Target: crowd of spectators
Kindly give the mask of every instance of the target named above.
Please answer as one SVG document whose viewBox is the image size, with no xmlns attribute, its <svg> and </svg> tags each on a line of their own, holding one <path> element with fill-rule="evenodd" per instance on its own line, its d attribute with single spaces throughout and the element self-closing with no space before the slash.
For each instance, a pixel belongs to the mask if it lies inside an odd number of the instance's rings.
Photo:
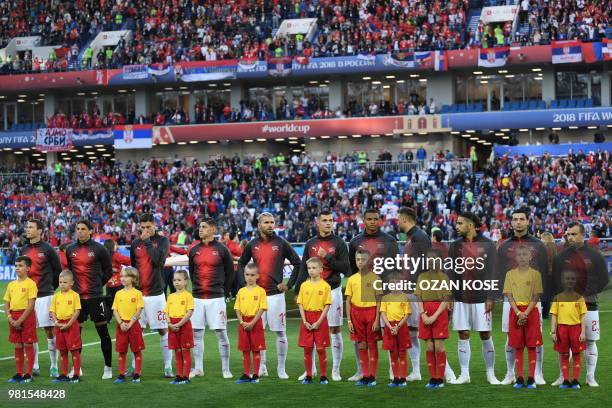
<svg viewBox="0 0 612 408">
<path fill-rule="evenodd" d="M 379 208 L 384 217 L 384 230 L 402 240 L 397 224 L 398 208 L 404 206 L 415 208 L 419 216 L 418 224 L 430 233 L 434 227 L 441 229 L 444 239 L 454 238 L 454 225 L 459 211 L 474 211 L 482 219 L 482 232 L 497 241 L 508 232 L 511 210 L 525 206 L 531 208 L 533 233 L 550 232 L 559 239 L 569 222 L 576 219 L 584 223 L 589 234 L 594 231 L 601 237 L 610 236 L 610 205 L 612 158 L 608 151 L 580 152 L 564 157 L 554 158 L 546 154 L 540 157 L 499 157 L 487 163 L 482 172 L 472 172 L 469 163 L 444 160 L 453 158 L 450 152 L 440 152 L 424 167 L 406 166 L 396 171 L 382 163 L 370 163 L 366 152 L 356 152 L 342 156 L 328 152 L 323 163 L 314 161 L 306 154 L 248 157 L 213 157 L 207 163 L 175 157 L 167 160 L 155 159 L 124 163 L 100 160 L 86 164 L 65 162 L 49 168 L 39 167 L 0 169 L 7 173 L 26 172 L 20 175 L 4 175 L 0 180 L 0 247 L 14 247 L 20 243 L 26 221 L 32 217 L 41 218 L 49 228 L 47 239 L 55 246 L 73 239 L 76 220 L 85 217 L 93 222 L 99 237 L 112 237 L 120 244 L 129 244 L 137 234 L 137 215 L 143 212 L 151 212 L 164 233 L 175 243 L 179 233 L 192 238 L 198 221 L 205 216 L 217 218 L 222 230 L 235 232 L 242 239 L 248 239 L 255 231 L 256 216 L 263 211 L 271 211 L 277 218 L 277 232 L 292 242 L 304 242 L 315 234 L 314 217 L 321 208 L 333 209 L 336 219 L 335 232 L 348 241 L 363 228 L 362 211 L 369 207 Z M 403 161 L 412 156 L 413 152 L 401 152 Z M 379 159 L 394 158 L 386 151 Z M 417 152 L 417 157 L 428 156 L 424 150 Z"/>
<path fill-rule="evenodd" d="M 29 35 L 41 35 L 43 45 L 58 45 L 48 58 L 33 58 L 29 51 L 0 62 L 0 72 L 31 72 L 99 68 L 118 68 L 124 65 L 167 63 L 186 61 L 236 59 L 260 60 L 282 56 L 323 57 L 476 47 L 491 47 L 509 45 L 546 44 L 553 40 L 574 39 L 589 41 L 603 38 L 609 26 L 611 1 L 579 0 L 521 0 L 519 23 L 505 22 L 486 25 L 481 21 L 475 30 L 468 28 L 469 10 L 482 8 L 484 2 L 479 0 L 426 0 L 422 1 L 378 0 L 361 1 L 351 0 L 324 1 L 294 0 L 245 0 L 238 2 L 211 0 L 178 1 L 162 0 L 119 0 L 115 1 L 81 0 L 75 2 L 12 0 L 0 0 L 0 43 L 6 44 L 11 38 Z M 294 18 L 317 18 L 317 33 L 310 39 L 301 34 L 285 36 L 274 35 L 283 20 Z M 117 45 L 100 49 L 94 55 L 87 43 L 100 30 L 131 29 L 132 36 L 121 39 Z M 497 1 L 498 6 L 506 1 Z"/>
</svg>

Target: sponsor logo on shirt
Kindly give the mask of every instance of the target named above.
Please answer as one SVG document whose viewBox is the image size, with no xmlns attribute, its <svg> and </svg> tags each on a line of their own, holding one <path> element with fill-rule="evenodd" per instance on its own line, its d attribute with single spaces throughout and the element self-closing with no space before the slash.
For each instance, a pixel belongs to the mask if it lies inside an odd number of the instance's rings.
<svg viewBox="0 0 612 408">
<path fill-rule="evenodd" d="M 252 298 L 256 301 L 258 300 L 258 296 L 257 295 Z"/>
<path fill-rule="evenodd" d="M 181 301 L 180 305 L 181 303 L 181 305 L 185 305 L 185 301 L 183 301 L 185 300 Z"/>
<path fill-rule="evenodd" d="M 72 305 L 72 301 L 70 300 L 68 300 L 67 303 L 68 305 Z"/>
<path fill-rule="evenodd" d="M 88 252 L 88 257 L 94 257 L 95 255 L 95 253 L 93 252 Z"/>
<path fill-rule="evenodd" d="M 136 299 L 135 298 L 131 298 L 131 302 L 134 303 L 136 302 Z"/>
<path fill-rule="evenodd" d="M 277 246 L 272 246 L 272 251 L 279 251 L 279 247 Z"/>
</svg>

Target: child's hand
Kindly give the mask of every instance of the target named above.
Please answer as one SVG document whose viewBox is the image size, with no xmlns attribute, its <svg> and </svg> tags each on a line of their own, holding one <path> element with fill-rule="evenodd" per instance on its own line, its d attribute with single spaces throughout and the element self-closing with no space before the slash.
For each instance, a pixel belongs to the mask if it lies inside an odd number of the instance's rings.
<svg viewBox="0 0 612 408">
<path fill-rule="evenodd" d="M 304 325 L 308 331 L 312 331 L 313 329 L 313 325 L 312 325 L 308 322 L 304 322 Z"/>
<path fill-rule="evenodd" d="M 69 329 L 69 326 L 66 324 L 60 324 L 59 327 L 60 331 L 65 331 Z"/>
<path fill-rule="evenodd" d="M 447 305 L 447 309 L 450 311 L 452 311 L 454 306 L 454 303 L 453 302 L 449 302 Z"/>
<path fill-rule="evenodd" d="M 583 331 L 581 331 L 579 338 L 579 342 L 585 342 L 586 340 L 585 332 Z"/>
<path fill-rule="evenodd" d="M 173 324 L 169 324 L 168 326 L 171 331 L 176 332 L 179 330 L 177 326 Z"/>
<path fill-rule="evenodd" d="M 253 325 L 251 321 L 250 323 L 247 323 L 243 326 L 245 331 L 249 332 L 253 329 L 254 325 L 254 323 Z"/>
<path fill-rule="evenodd" d="M 551 338 L 553 342 L 553 343 L 557 343 L 557 336 L 556 332 L 551 332 L 550 335 L 551 333 Z"/>
<path fill-rule="evenodd" d="M 426 314 L 424 315 L 422 315 L 422 320 L 424 325 L 431 325 L 433 322 L 432 318 Z"/>
<path fill-rule="evenodd" d="M 390 330 L 391 334 L 393 335 L 397 335 L 399 328 L 397 325 L 390 328 Z"/>
<path fill-rule="evenodd" d="M 348 321 L 348 328 L 350 333 L 354 333 L 354 327 L 351 321 Z"/>
</svg>

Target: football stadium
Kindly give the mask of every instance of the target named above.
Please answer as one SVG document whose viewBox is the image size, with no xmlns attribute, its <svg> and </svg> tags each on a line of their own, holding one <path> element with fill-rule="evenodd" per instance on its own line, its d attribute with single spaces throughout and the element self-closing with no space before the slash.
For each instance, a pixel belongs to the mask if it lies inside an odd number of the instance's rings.
<svg viewBox="0 0 612 408">
<path fill-rule="evenodd" d="M 612 3 L 592 0 L 0 0 L 0 406 L 103 406 L 134 403 L 138 406 L 283 406 L 315 403 L 321 407 L 495 405 L 542 407 L 608 406 L 612 375 L 612 291 L 609 284 L 612 262 L 612 79 Z"/>
</svg>

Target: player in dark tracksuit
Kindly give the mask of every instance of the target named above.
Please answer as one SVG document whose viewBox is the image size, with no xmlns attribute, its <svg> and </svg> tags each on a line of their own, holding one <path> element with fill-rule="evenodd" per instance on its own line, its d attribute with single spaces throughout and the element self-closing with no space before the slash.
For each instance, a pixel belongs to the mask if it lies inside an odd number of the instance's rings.
<svg viewBox="0 0 612 408">
<path fill-rule="evenodd" d="M 500 280 L 500 287 L 503 288 L 506 275 L 508 271 L 517 267 L 516 252 L 517 248 L 525 246 L 529 248 L 531 253 L 531 258 L 530 267 L 540 272 L 544 291 L 544 297 L 549 296 L 550 288 L 550 280 L 548 274 L 548 257 L 546 249 L 543 243 L 537 238 L 529 234 L 528 230 L 529 226 L 529 209 L 520 209 L 513 212 L 511 222 L 512 230 L 512 234 L 499 246 L 497 259 L 498 263 L 498 268 L 497 272 Z M 503 386 L 511 384 L 515 381 L 515 348 L 508 345 L 508 339 L 506 339 L 505 354 L 506 354 L 507 372 L 505 377 L 502 381 Z M 544 385 L 545 381 L 543 377 L 542 369 L 543 355 L 543 346 L 536 346 L 536 358 L 535 381 L 536 385 Z M 504 301 L 502 321 L 502 330 L 508 334 L 509 329 L 509 315 L 511 311 L 509 302 Z"/>
<path fill-rule="evenodd" d="M 173 379 L 172 368 L 172 352 L 168 348 L 168 330 L 164 310 L 165 306 L 164 281 L 163 270 L 170 246 L 168 238 L 157 233 L 154 217 L 150 214 L 144 214 L 139 217 L 140 225 L 140 236 L 132 242 L 130 249 L 131 265 L 139 270 L 139 287 L 143 294 L 144 308 L 141 318 L 141 322 L 144 326 L 148 325 L 150 329 L 157 330 L 160 335 L 160 343 L 164 364 L 164 377 Z"/>
<path fill-rule="evenodd" d="M 244 268 L 252 259 L 259 269 L 259 276 L 258 285 L 266 290 L 268 306 L 268 310 L 264 315 L 264 326 L 268 326 L 270 330 L 275 332 L 277 336 L 277 344 L 278 365 L 277 370 L 279 378 L 288 379 L 285 369 L 285 363 L 287 354 L 286 319 L 286 305 L 284 292 L 291 288 L 283 282 L 283 274 L 285 259 L 289 260 L 294 269 L 300 270 L 300 258 L 288 242 L 274 233 L 275 223 L 274 216 L 269 213 L 261 213 L 258 218 L 258 235 L 247 244 L 238 262 L 239 273 L 243 273 Z M 261 355 L 260 376 L 267 375 L 266 353 L 262 351 Z"/>
<path fill-rule="evenodd" d="M 44 224 L 39 220 L 29 220 L 26 225 L 26 237 L 28 241 L 20 250 L 20 254 L 29 258 L 32 262 L 28 276 L 37 284 L 38 292 L 35 309 L 37 322 L 38 327 L 42 327 L 47 337 L 48 349 L 51 363 L 50 368 L 51 377 L 57 377 L 59 374 L 57 367 L 57 352 L 54 335 L 54 325 L 49 315 L 49 311 L 52 297 L 58 286 L 59 275 L 61 271 L 61 263 L 58 255 L 52 246 L 46 242 L 42 241 L 41 237 L 44 230 Z M 33 374 L 36 375 L 40 372 L 38 360 L 38 342 L 34 343 L 35 359 L 33 369 Z"/>
<path fill-rule="evenodd" d="M 355 257 L 357 250 L 362 249 L 367 250 L 370 254 L 370 262 L 374 263 L 376 258 L 391 258 L 395 259 L 399 252 L 398 242 L 392 236 L 380 230 L 381 217 L 377 209 L 367 209 L 364 214 L 364 221 L 365 227 L 364 231 L 353 238 L 349 243 L 349 276 L 359 271 L 356 265 Z M 357 371 L 353 376 L 349 378 L 349 381 L 359 381 L 362 377 L 362 372 L 358 357 L 356 360 Z M 383 279 L 395 270 L 387 270 L 385 269 L 381 275 Z M 356 356 L 359 356 L 359 347 L 357 342 L 354 343 Z M 376 331 L 380 328 L 380 322 L 375 322 L 373 327 Z"/>
<path fill-rule="evenodd" d="M 88 220 L 79 220 L 76 225 L 77 241 L 67 247 L 66 252 L 68 266 L 74 276 L 74 285 L 73 290 L 80 295 L 81 309 L 78 320 L 81 325 L 89 318 L 94 322 L 101 342 L 101 347 L 105 362 L 103 380 L 112 378 L 111 364 L 112 360 L 112 345 L 107 326 L 107 311 L 103 288 L 112 275 L 112 263 L 110 255 L 104 246 L 92 240 L 93 226 Z M 79 373 L 74 373 L 75 377 L 79 377 Z"/>
<path fill-rule="evenodd" d="M 600 337 L 598 301 L 598 294 L 606 288 L 609 282 L 609 277 L 606 262 L 599 250 L 588 245 L 584 238 L 584 226 L 577 222 L 573 222 L 568 225 L 566 235 L 569 246 L 553 258 L 553 291 L 556 295 L 562 291 L 561 279 L 564 270 L 571 269 L 576 273 L 576 292 L 585 298 L 587 309 L 585 320 L 586 324 L 586 381 L 587 385 L 597 387 L 595 376 L 598 354 L 596 342 Z"/>
<path fill-rule="evenodd" d="M 494 285 L 497 281 L 496 268 L 496 248 L 493 242 L 479 233 L 480 221 L 474 213 L 463 213 L 457 218 L 456 229 L 460 237 L 450 243 L 448 256 L 453 260 L 454 268 L 449 274 L 450 280 L 462 286 L 454 290 L 453 329 L 459 333 L 458 350 L 461 374 L 453 383 L 462 384 L 470 382 L 469 365 L 471 354 L 469 337 L 471 331 L 478 331 L 482 342 L 483 355 L 485 359 L 487 381 L 491 384 L 500 384 L 494 373 L 495 350 L 491 335 L 491 314 L 500 290 L 495 290 Z M 488 283 L 490 287 L 480 286 Z"/>
<path fill-rule="evenodd" d="M 333 234 L 333 217 L 330 211 L 322 211 L 317 218 L 318 235 L 306 241 L 299 271 L 294 270 L 288 284 L 291 287 L 295 281 L 294 293 L 298 295 L 302 283 L 308 279 L 307 262 L 311 257 L 319 257 L 323 263 L 323 268 L 321 276 L 330 286 L 332 290 L 332 304 L 327 315 L 328 324 L 330 329 L 333 362 L 332 371 L 332 380 L 340 382 L 340 364 L 343 352 L 343 343 L 341 331 L 343 312 L 343 301 L 341 283 L 342 274 L 348 275 L 349 266 L 347 246 L 343 239 Z M 313 357 L 313 367 L 315 361 Z"/>
<path fill-rule="evenodd" d="M 225 298 L 229 295 L 234 278 L 234 270 L 233 259 L 228 248 L 214 238 L 217 228 L 216 222 L 210 217 L 200 222 L 199 231 L 200 242 L 192 246 L 189 251 L 189 270 L 195 304 L 194 313 L 191 320 L 194 336 L 194 368 L 189 375 L 193 377 L 203 375 L 203 356 L 204 348 L 203 337 L 205 326 L 214 331 L 218 341 L 218 346 L 222 364 L 222 371 L 224 378 L 232 378 L 229 366 L 230 354 L 230 345 L 227 333 L 227 319 Z"/>
</svg>

